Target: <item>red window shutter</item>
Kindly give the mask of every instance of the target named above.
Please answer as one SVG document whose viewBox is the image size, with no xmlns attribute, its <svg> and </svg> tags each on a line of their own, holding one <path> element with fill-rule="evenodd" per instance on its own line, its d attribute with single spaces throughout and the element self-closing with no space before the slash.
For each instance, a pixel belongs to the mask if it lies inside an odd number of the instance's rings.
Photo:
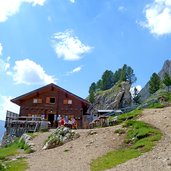
<svg viewBox="0 0 171 171">
<path fill-rule="evenodd" d="M 68 100 L 66 98 L 64 101 L 63 99 L 63 104 L 68 104 Z"/>
<path fill-rule="evenodd" d="M 38 100 L 38 103 L 42 103 L 42 99 L 40 97 Z"/>
<path fill-rule="evenodd" d="M 50 97 L 46 97 L 46 103 L 50 103 Z"/>
</svg>

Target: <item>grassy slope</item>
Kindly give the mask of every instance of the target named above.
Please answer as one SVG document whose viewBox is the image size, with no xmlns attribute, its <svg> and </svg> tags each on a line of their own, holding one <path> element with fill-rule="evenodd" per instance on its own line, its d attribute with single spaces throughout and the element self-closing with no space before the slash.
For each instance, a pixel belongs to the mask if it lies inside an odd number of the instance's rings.
<svg viewBox="0 0 171 171">
<path fill-rule="evenodd" d="M 8 160 L 9 155 L 10 156 L 14 156 L 18 154 L 19 154 L 19 149 L 24 149 L 25 153 L 29 153 L 32 152 L 32 151 L 28 145 L 26 145 L 24 141 L 20 141 L 20 142 L 17 140 L 8 146 L 4 148 L 0 148 L 0 170 L 5 171 L 15 171 L 13 170 L 20 171 L 24 171 L 27 167 L 28 169 L 28 165 L 24 159 L 19 159 L 12 161 Z M 36 134 L 37 135 L 32 134 L 30 134 L 34 137 L 38 135 Z M 2 166 L 5 165 L 5 168 Z"/>
<path fill-rule="evenodd" d="M 119 130 L 115 132 L 117 133 L 121 133 L 121 134 L 125 133 L 125 127 L 126 129 L 126 137 L 122 148 L 110 152 L 103 156 L 96 159 L 92 161 L 91 166 L 91 171 L 101 171 L 112 168 L 131 159 L 139 156 L 148 151 L 152 149 L 156 142 L 157 141 L 161 139 L 161 134 L 158 130 L 143 122 L 134 120 L 133 119 L 140 115 L 141 115 L 142 111 L 140 110 L 135 110 L 135 111 L 125 114 L 119 116 L 119 122 L 124 122 L 123 127 L 124 130 Z"/>
</svg>

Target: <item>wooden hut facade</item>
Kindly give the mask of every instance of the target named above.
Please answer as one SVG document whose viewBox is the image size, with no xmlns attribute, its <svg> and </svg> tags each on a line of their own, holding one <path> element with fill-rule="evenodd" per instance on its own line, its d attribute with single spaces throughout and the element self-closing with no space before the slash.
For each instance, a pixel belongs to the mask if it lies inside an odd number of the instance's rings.
<svg viewBox="0 0 171 171">
<path fill-rule="evenodd" d="M 87 114 L 87 110 L 90 104 L 89 102 L 82 98 L 58 86 L 52 83 L 45 86 L 25 94 L 10 100 L 14 103 L 20 106 L 20 111 L 19 116 L 38 117 L 40 117 L 50 122 L 52 126 L 56 126 L 58 116 L 70 118 L 74 117 L 77 123 L 77 127 L 79 128 L 83 128 L 85 124 L 84 122 Z"/>
</svg>

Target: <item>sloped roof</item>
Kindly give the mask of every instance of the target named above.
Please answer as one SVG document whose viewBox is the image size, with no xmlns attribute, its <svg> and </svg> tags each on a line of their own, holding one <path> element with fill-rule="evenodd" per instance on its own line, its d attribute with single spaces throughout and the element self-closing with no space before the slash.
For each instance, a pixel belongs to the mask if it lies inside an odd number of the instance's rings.
<svg viewBox="0 0 171 171">
<path fill-rule="evenodd" d="M 14 104 L 20 105 L 21 101 L 28 99 L 32 97 L 33 97 L 38 93 L 40 94 L 49 90 L 51 90 L 51 88 L 55 88 L 68 94 L 76 98 L 86 104 L 90 104 L 91 103 L 86 100 L 66 90 L 60 87 L 53 83 L 51 83 L 47 85 L 39 88 L 27 93 L 17 97 L 13 99 L 11 99 L 11 102 L 16 103 Z"/>
</svg>

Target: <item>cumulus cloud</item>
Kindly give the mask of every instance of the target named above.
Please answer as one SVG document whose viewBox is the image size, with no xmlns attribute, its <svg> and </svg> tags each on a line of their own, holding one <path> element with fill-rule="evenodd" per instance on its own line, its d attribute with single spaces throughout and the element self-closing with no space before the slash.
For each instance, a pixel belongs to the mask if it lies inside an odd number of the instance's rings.
<svg viewBox="0 0 171 171">
<path fill-rule="evenodd" d="M 19 10 L 22 4 L 25 3 L 29 3 L 33 5 L 34 6 L 38 5 L 43 6 L 46 0 L 0 0 L 0 22 L 5 22 L 8 18 L 9 17 L 17 13 L 18 11 L 19 13 Z"/>
<path fill-rule="evenodd" d="M 137 89 L 137 93 L 139 93 L 140 92 L 142 88 L 141 85 L 138 85 L 134 87 L 131 87 L 130 92 L 133 98 L 135 96 L 134 93 L 134 89 L 136 88 Z"/>
<path fill-rule="evenodd" d="M 75 68 L 71 71 L 66 74 L 66 75 L 70 75 L 74 73 L 80 72 L 81 71 L 83 66 L 79 66 Z"/>
<path fill-rule="evenodd" d="M 79 38 L 73 35 L 73 31 L 69 30 L 64 31 L 66 32 L 59 32 L 54 34 L 53 39 L 53 46 L 56 53 L 58 57 L 59 58 L 63 58 L 65 60 L 77 60 L 81 59 L 82 55 L 91 51 L 92 49 L 93 48 L 89 46 L 82 43 L 79 39 Z"/>
<path fill-rule="evenodd" d="M 7 110 L 15 113 L 19 113 L 19 106 L 15 104 L 10 101 L 12 98 L 11 96 L 0 96 L 0 102 L 1 100 L 0 107 L 0 111 L 1 115 L 0 116 L 0 120 L 5 120 L 6 116 L 6 114 Z"/>
<path fill-rule="evenodd" d="M 7 57 L 6 60 L 0 59 L 0 72 L 6 72 L 7 73 L 10 67 L 10 57 Z"/>
<path fill-rule="evenodd" d="M 171 0 L 154 0 L 153 3 L 147 5 L 144 11 L 145 13 L 146 21 L 141 23 L 140 24 L 144 27 L 149 29 L 152 34 L 160 36 L 164 35 L 169 34 L 171 33 Z"/>
<path fill-rule="evenodd" d="M 46 74 L 46 73 L 42 67 L 40 65 L 29 59 L 23 59 L 25 60 L 16 61 L 15 64 L 14 69 L 14 73 L 12 73 L 13 78 L 16 84 L 28 84 L 26 85 L 35 84 L 42 84 L 55 83 L 55 79 L 56 80 L 53 76 Z"/>
</svg>

